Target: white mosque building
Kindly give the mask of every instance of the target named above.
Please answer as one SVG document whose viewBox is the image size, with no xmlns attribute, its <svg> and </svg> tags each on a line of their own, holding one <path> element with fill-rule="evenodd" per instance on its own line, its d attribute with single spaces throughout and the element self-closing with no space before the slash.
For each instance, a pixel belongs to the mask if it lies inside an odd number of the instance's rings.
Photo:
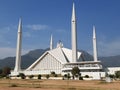
<svg viewBox="0 0 120 90">
<path fill-rule="evenodd" d="M 31 65 L 25 70 L 21 70 L 20 65 L 21 67 L 21 51 L 22 33 L 22 23 L 20 18 L 18 29 L 17 49 L 16 54 L 16 61 L 14 71 L 11 72 L 11 76 L 15 76 L 22 72 L 23 73 L 26 75 L 30 75 L 49 74 L 54 71 L 56 74 L 60 74 L 63 75 L 69 73 L 71 73 L 72 68 L 74 67 L 78 67 L 80 70 L 81 75 L 83 76 L 87 75 L 93 78 L 94 79 L 100 79 L 101 77 L 105 77 L 105 71 L 104 73 L 102 65 L 100 61 L 98 61 L 97 57 L 97 53 L 96 36 L 95 28 L 93 25 L 93 50 L 94 60 L 92 61 L 82 61 L 82 52 L 77 51 L 77 38 L 76 23 L 75 7 L 73 2 L 72 18 L 71 19 L 71 39 L 72 49 L 69 49 L 64 47 L 62 42 L 60 42 L 58 43 L 56 48 L 53 48 L 53 40 L 51 35 L 50 48 L 51 49 L 47 51 L 41 56 Z"/>
</svg>

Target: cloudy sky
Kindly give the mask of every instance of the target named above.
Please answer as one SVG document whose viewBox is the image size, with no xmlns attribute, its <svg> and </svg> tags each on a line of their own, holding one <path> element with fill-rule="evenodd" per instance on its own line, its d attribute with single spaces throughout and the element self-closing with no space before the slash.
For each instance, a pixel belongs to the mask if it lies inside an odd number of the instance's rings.
<svg viewBox="0 0 120 90">
<path fill-rule="evenodd" d="M 120 5 L 120 0 L 4 0 L 0 0 L 0 58 L 2 58 L 10 56 L 15 56 L 16 48 L 17 32 L 18 22 L 20 17 L 22 17 L 23 27 L 23 31 L 22 50 L 22 54 L 24 54 L 31 50 L 38 49 L 44 49 L 49 47 L 50 37 L 51 33 L 53 36 L 54 41 L 54 45 L 56 48 L 56 43 L 60 40 L 61 40 L 66 48 L 71 48 L 71 21 L 72 5 L 73 1 L 74 1 L 76 9 L 77 24 L 77 28 L 78 48 L 86 51 L 92 54 L 92 28 L 94 24 L 96 28 L 97 39 L 98 51 L 98 56 L 103 56 L 120 55 Z"/>
</svg>

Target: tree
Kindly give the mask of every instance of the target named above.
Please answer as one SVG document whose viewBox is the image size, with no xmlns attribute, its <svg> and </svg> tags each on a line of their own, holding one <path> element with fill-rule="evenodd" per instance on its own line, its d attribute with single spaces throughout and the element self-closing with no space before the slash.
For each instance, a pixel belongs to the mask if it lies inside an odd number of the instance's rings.
<svg viewBox="0 0 120 90">
<path fill-rule="evenodd" d="M 74 69 L 73 67 L 71 72 L 73 76 L 73 80 L 74 78 L 75 77 L 80 76 L 80 69 L 78 67 L 74 67 Z"/>
<path fill-rule="evenodd" d="M 2 69 L 0 69 L 0 76 L 2 73 Z"/>
<path fill-rule="evenodd" d="M 69 73 L 68 72 L 67 76 L 68 81 L 71 77 Z"/>
<path fill-rule="evenodd" d="M 67 74 L 64 74 L 63 79 L 64 81 L 67 77 Z"/>
<path fill-rule="evenodd" d="M 2 71 L 2 75 L 6 77 L 6 76 L 10 74 L 11 68 L 9 67 L 4 67 Z"/>
<path fill-rule="evenodd" d="M 116 71 L 115 73 L 115 77 L 118 78 L 120 78 L 120 71 Z"/>
</svg>

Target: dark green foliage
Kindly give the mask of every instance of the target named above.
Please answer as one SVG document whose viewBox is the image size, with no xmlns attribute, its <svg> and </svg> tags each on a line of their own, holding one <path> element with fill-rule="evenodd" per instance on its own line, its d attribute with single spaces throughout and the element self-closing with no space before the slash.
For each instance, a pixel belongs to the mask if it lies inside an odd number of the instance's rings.
<svg viewBox="0 0 120 90">
<path fill-rule="evenodd" d="M 68 81 L 71 77 L 69 73 L 68 72 L 67 76 Z"/>
<path fill-rule="evenodd" d="M 20 75 L 17 75 L 17 77 L 20 77 Z"/>
<path fill-rule="evenodd" d="M 79 80 L 83 80 L 83 76 L 82 78 L 80 75 Z"/>
<path fill-rule="evenodd" d="M 67 74 L 64 74 L 64 77 L 67 78 Z"/>
<path fill-rule="evenodd" d="M 111 77 L 109 78 L 115 78 L 115 75 L 111 74 L 107 76 Z"/>
<path fill-rule="evenodd" d="M 115 77 L 118 78 L 120 78 L 120 71 L 116 71 L 115 73 Z"/>
<path fill-rule="evenodd" d="M 55 72 L 53 71 L 52 70 L 51 75 L 55 75 Z"/>
<path fill-rule="evenodd" d="M 54 77 L 58 77 L 57 73 L 56 75 L 55 73 Z"/>
<path fill-rule="evenodd" d="M 2 69 L 0 69 L 0 76 L 2 73 Z"/>
<path fill-rule="evenodd" d="M 11 68 L 7 67 L 4 67 L 2 70 L 0 75 L 3 77 L 8 77 L 9 73 L 10 75 Z"/>
<path fill-rule="evenodd" d="M 53 70 L 51 73 L 51 76 L 56 77 L 58 76 Z"/>
<path fill-rule="evenodd" d="M 71 72 L 73 76 L 81 74 L 80 73 L 80 69 L 78 67 L 74 67 Z"/>
<path fill-rule="evenodd" d="M 46 76 L 46 79 L 49 79 L 50 75 L 48 73 Z"/>
<path fill-rule="evenodd" d="M 20 77 L 22 78 L 20 79 L 25 79 L 26 77 L 24 73 L 20 73 L 19 76 Z"/>
<path fill-rule="evenodd" d="M 68 81 L 71 77 L 69 73 L 67 75 L 66 73 L 63 77 L 63 81 L 65 79 L 68 79 Z"/>
<path fill-rule="evenodd" d="M 42 79 L 40 78 L 42 77 L 39 73 L 38 78 L 38 79 Z"/>
<path fill-rule="evenodd" d="M 82 74 L 80 74 L 80 69 L 78 67 L 74 67 L 71 72 L 73 76 L 73 78 L 74 80 L 74 77 L 78 77 Z"/>
<path fill-rule="evenodd" d="M 89 75 L 86 75 L 83 77 L 88 78 L 89 78 Z"/>
<path fill-rule="evenodd" d="M 35 75 L 30 75 L 29 77 L 31 80 L 34 76 Z"/>
</svg>

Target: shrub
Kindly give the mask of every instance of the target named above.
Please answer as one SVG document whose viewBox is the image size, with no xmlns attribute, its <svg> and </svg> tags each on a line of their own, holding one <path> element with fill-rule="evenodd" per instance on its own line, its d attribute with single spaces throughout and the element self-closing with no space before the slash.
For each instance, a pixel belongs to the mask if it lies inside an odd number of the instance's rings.
<svg viewBox="0 0 120 90">
<path fill-rule="evenodd" d="M 116 76 L 112 74 L 109 75 L 110 78 L 114 78 Z"/>
<path fill-rule="evenodd" d="M 52 70 L 51 75 L 55 75 L 55 72 L 53 71 Z"/>
<path fill-rule="evenodd" d="M 30 75 L 29 77 L 31 80 L 34 76 L 35 75 Z"/>
<path fill-rule="evenodd" d="M 83 80 L 83 77 L 79 77 L 79 80 Z"/>
<path fill-rule="evenodd" d="M 116 78 L 120 78 L 120 71 L 116 71 L 115 74 Z"/>
<path fill-rule="evenodd" d="M 57 77 L 59 75 L 55 74 L 54 77 Z"/>
<path fill-rule="evenodd" d="M 46 76 L 46 79 L 49 79 L 50 75 L 48 73 Z"/>
<path fill-rule="evenodd" d="M 71 77 L 69 73 L 68 72 L 67 76 L 68 81 Z"/>
<path fill-rule="evenodd" d="M 38 79 L 42 79 L 40 78 L 42 77 L 39 73 L 38 78 Z"/>
<path fill-rule="evenodd" d="M 24 73 L 20 73 L 19 76 L 22 78 L 20 79 L 25 79 L 26 77 Z"/>
<path fill-rule="evenodd" d="M 68 74 L 64 74 L 63 78 L 66 79 L 68 79 L 68 81 L 71 77 L 69 73 Z"/>
<path fill-rule="evenodd" d="M 89 78 L 89 75 L 86 75 L 83 77 L 88 78 Z"/>
</svg>

